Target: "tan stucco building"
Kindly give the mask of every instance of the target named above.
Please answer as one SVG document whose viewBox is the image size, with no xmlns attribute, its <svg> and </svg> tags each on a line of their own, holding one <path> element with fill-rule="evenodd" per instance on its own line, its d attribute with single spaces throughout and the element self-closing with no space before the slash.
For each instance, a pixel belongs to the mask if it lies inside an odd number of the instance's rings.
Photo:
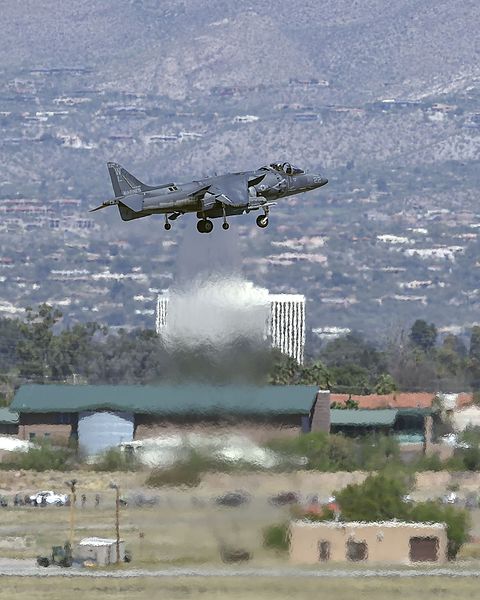
<svg viewBox="0 0 480 600">
<path fill-rule="evenodd" d="M 447 537 L 445 524 L 433 523 L 410 523 L 393 521 L 372 523 L 352 522 L 321 522 L 295 521 L 290 524 L 290 561 L 296 564 L 314 564 L 330 562 L 359 562 L 401 564 L 410 564 L 420 562 L 444 563 L 447 559 Z"/>
</svg>

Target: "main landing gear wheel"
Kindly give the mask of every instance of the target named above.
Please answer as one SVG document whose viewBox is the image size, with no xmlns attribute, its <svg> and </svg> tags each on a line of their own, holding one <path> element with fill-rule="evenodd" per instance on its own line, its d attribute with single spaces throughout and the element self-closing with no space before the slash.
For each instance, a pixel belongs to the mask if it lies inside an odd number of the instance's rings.
<svg viewBox="0 0 480 600">
<path fill-rule="evenodd" d="M 257 217 L 256 222 L 257 226 L 261 228 L 266 228 L 268 225 L 269 221 L 267 216 L 261 215 Z"/>
<path fill-rule="evenodd" d="M 197 221 L 197 230 L 201 233 L 210 233 L 213 229 L 213 222 L 209 220 L 205 219 L 204 219 Z"/>
<path fill-rule="evenodd" d="M 229 228 L 230 227 L 228 222 L 224 222 L 222 225 L 222 227 L 224 230 L 228 230 Z"/>
</svg>

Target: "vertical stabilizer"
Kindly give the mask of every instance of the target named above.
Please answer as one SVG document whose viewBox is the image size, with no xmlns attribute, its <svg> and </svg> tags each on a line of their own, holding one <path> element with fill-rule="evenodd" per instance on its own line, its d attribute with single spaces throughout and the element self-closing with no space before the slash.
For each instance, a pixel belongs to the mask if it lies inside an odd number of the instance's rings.
<svg viewBox="0 0 480 600">
<path fill-rule="evenodd" d="M 151 189 L 148 187 L 118 164 L 110 162 L 107 165 L 109 172 L 115 197 L 119 197 L 134 192 L 139 192 Z"/>
</svg>

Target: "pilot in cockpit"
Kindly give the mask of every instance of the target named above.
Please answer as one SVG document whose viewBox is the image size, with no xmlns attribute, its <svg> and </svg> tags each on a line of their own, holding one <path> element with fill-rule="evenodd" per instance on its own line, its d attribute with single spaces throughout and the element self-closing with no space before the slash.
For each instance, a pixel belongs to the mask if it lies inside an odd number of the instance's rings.
<svg viewBox="0 0 480 600">
<path fill-rule="evenodd" d="M 283 163 L 273 163 L 269 166 L 277 171 L 278 171 L 290 176 L 295 175 L 303 174 L 304 172 L 303 170 L 294 166 L 287 162 Z"/>
</svg>

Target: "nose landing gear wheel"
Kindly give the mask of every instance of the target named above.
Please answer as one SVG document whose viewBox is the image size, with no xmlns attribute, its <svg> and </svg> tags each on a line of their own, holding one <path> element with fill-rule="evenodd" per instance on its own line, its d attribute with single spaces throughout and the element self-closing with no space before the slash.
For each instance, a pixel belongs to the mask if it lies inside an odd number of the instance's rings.
<svg viewBox="0 0 480 600">
<path fill-rule="evenodd" d="M 267 216 L 261 215 L 257 217 L 256 222 L 257 226 L 261 228 L 266 228 L 268 225 L 269 221 Z"/>
<path fill-rule="evenodd" d="M 205 219 L 202 219 L 197 222 L 197 230 L 201 233 L 210 233 L 213 229 L 213 222 L 209 220 Z"/>
</svg>

